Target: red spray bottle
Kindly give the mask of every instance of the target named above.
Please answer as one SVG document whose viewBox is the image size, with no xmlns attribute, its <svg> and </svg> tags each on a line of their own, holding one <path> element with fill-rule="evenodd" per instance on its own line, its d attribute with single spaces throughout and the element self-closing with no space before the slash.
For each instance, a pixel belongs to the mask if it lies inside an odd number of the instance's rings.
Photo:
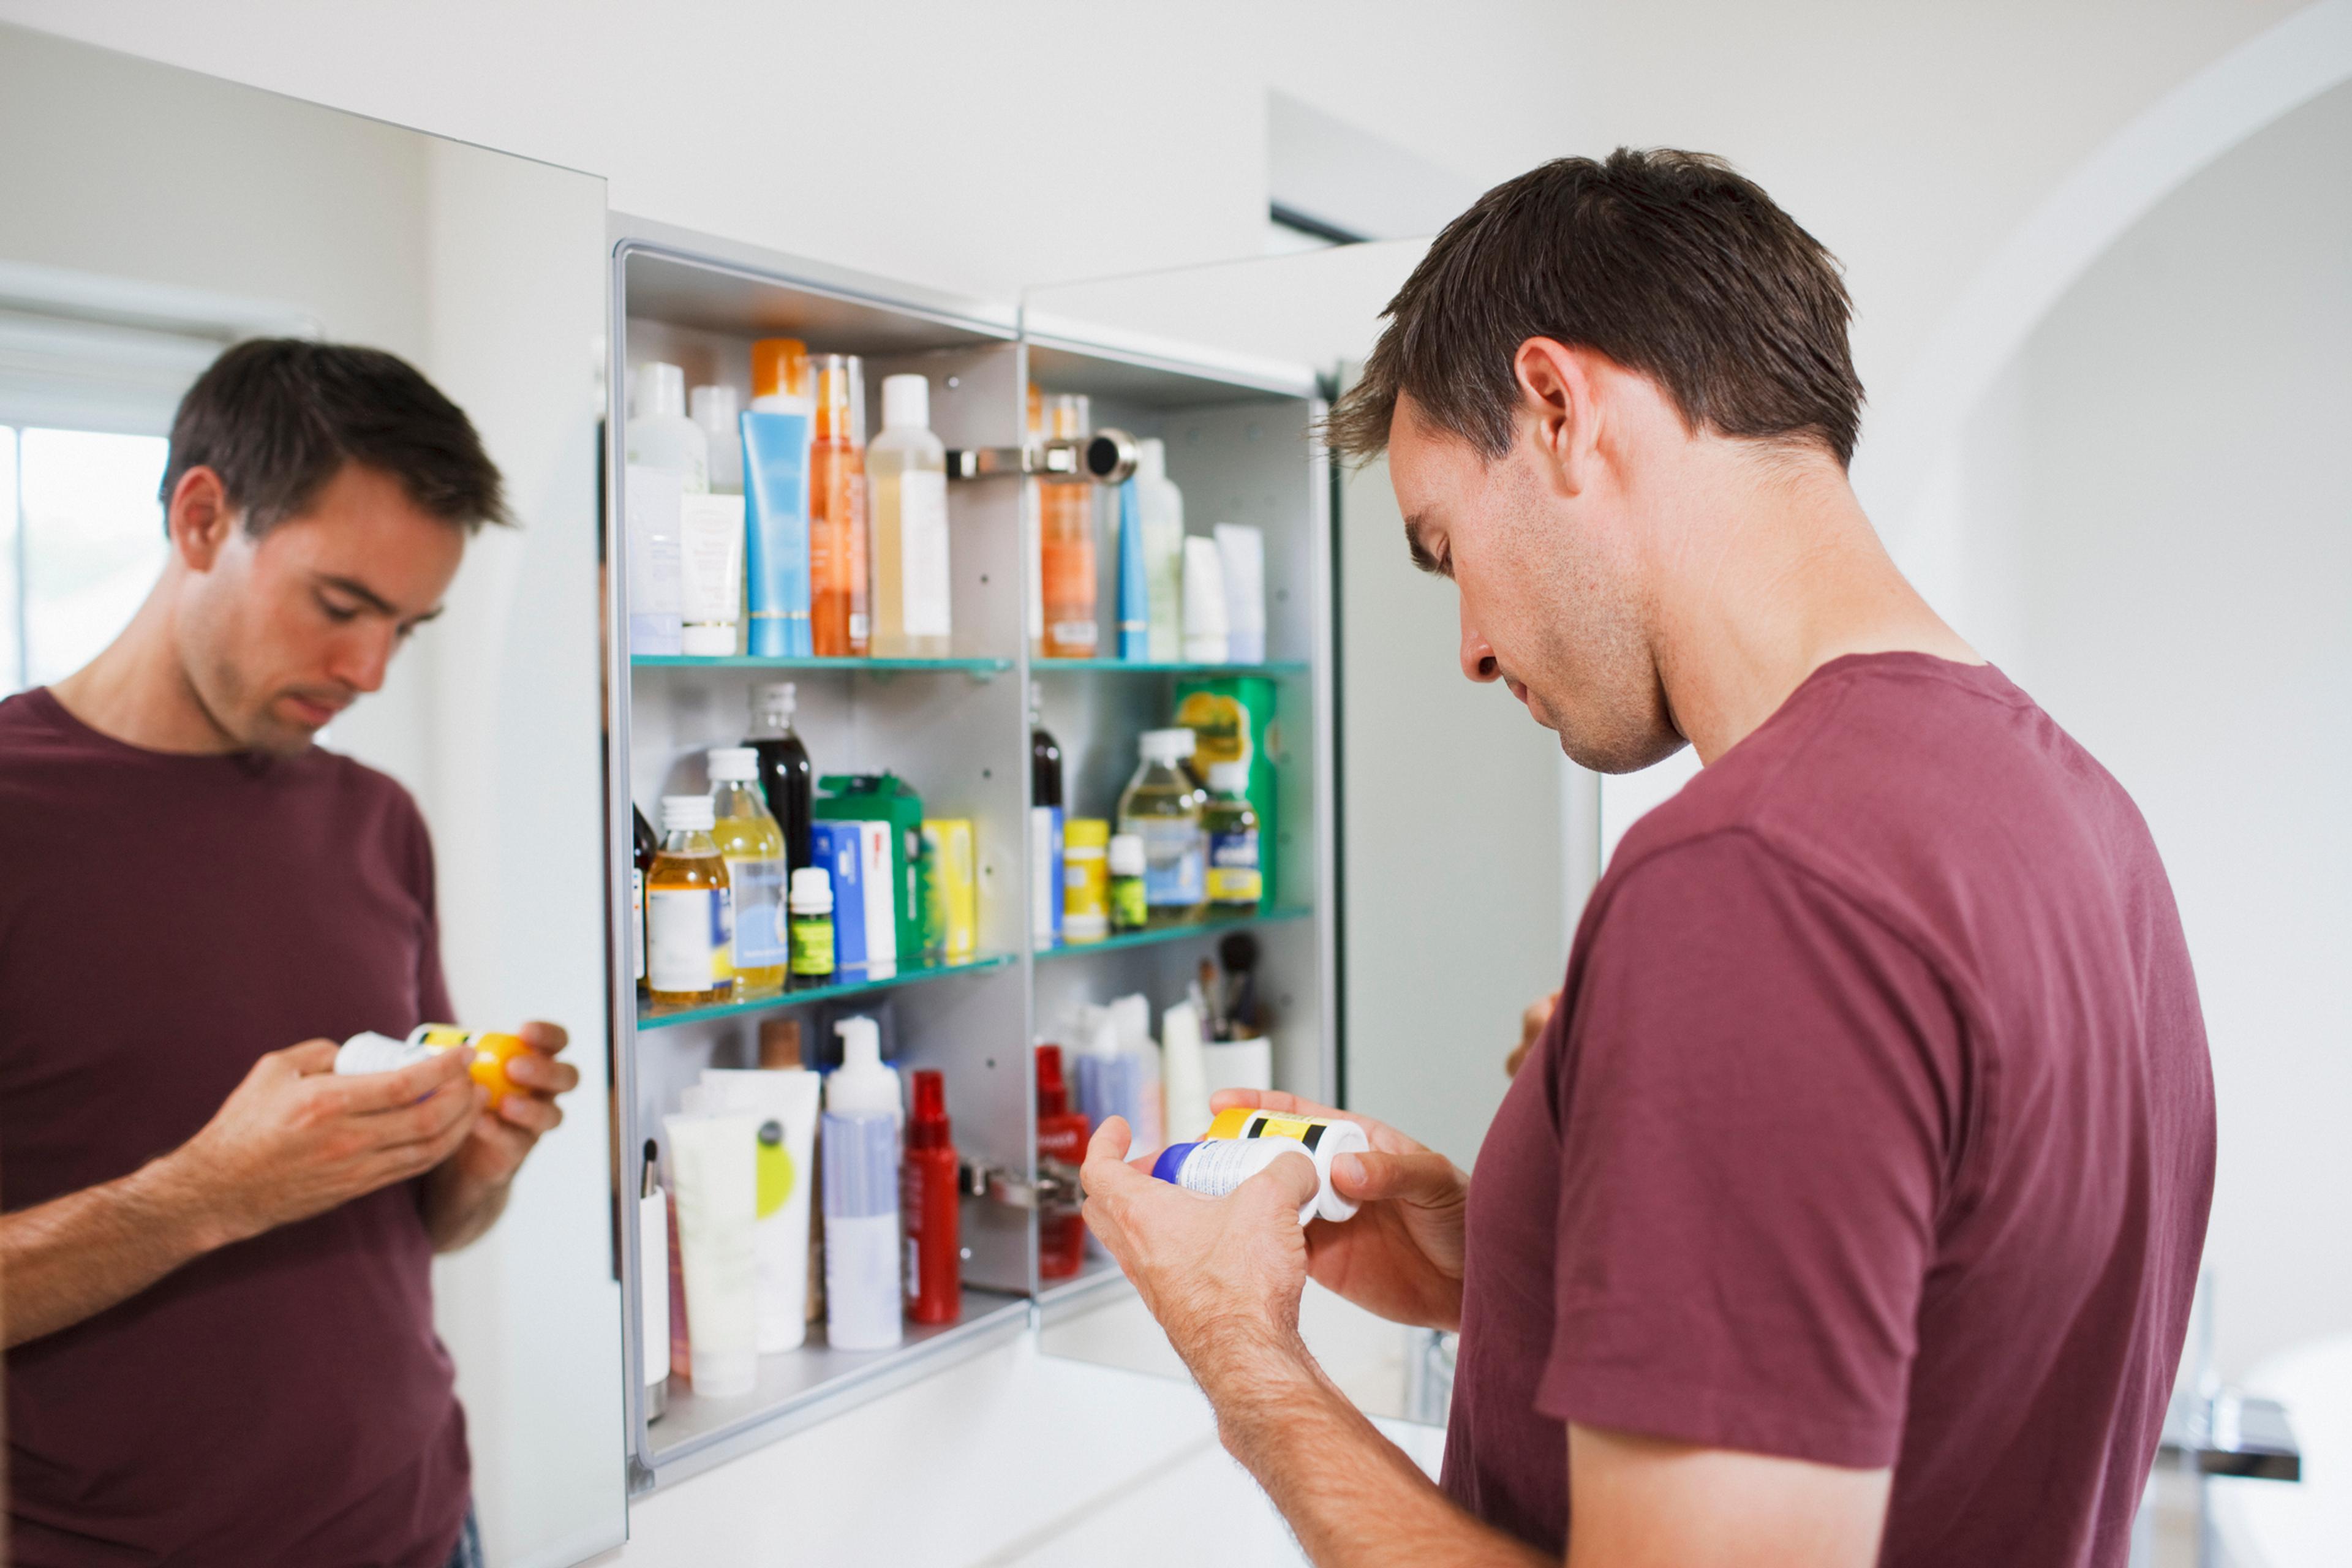
<svg viewBox="0 0 2352 1568">
<path fill-rule="evenodd" d="M 1071 1110 L 1060 1047 L 1045 1044 L 1036 1047 L 1037 1151 L 1040 1163 L 1056 1162 L 1074 1173 L 1083 1163 L 1091 1129 L 1085 1113 Z M 1083 1266 L 1087 1231 L 1075 1193 L 1066 1202 L 1046 1205 L 1040 1212 L 1039 1273 L 1045 1280 L 1076 1277 Z"/>
<path fill-rule="evenodd" d="M 961 1316 L 961 1261 L 958 1157 L 950 1141 L 950 1121 L 945 1106 L 943 1076 L 939 1070 L 919 1069 L 913 1073 L 913 1108 L 905 1128 L 906 1150 L 902 1178 L 902 1212 L 908 1257 L 905 1281 L 908 1319 L 919 1324 L 950 1324 Z"/>
</svg>

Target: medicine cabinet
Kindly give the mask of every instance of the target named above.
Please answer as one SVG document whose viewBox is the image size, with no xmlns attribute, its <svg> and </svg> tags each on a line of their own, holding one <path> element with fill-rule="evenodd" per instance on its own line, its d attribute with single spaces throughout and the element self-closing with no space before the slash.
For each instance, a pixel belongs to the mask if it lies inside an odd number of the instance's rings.
<svg viewBox="0 0 2352 1568">
<path fill-rule="evenodd" d="M 1126 1289 L 1114 1266 L 1092 1254 L 1075 1279 L 1040 1279 L 1034 1043 L 1079 1044 L 1066 1032 L 1076 1006 L 1142 992 L 1158 1018 L 1235 928 L 1254 934 L 1277 1086 L 1319 1096 L 1335 1083 L 1334 843 L 1328 473 L 1312 434 L 1321 407 L 1313 376 L 1297 367 L 1024 324 L 1018 309 L 945 297 L 616 215 L 612 223 L 606 496 L 607 627 L 626 628 L 632 587 L 622 538 L 620 444 L 631 368 L 654 360 L 680 365 L 689 384 L 730 384 L 749 402 L 751 342 L 778 335 L 864 359 L 869 428 L 877 428 L 882 377 L 914 371 L 929 379 L 932 429 L 953 450 L 1017 455 L 1025 444 L 1028 386 L 1090 398 L 1093 426 L 1162 440 L 1192 534 L 1223 521 L 1257 526 L 1265 542 L 1266 660 L 1245 667 L 1042 658 L 1031 645 L 1035 585 L 1019 472 L 982 473 L 949 486 L 952 636 L 948 657 L 924 659 L 630 657 L 625 636 L 607 636 L 606 668 L 608 896 L 620 1183 L 635 1193 L 648 1141 L 667 1156 L 661 1121 L 706 1067 L 754 1066 L 761 1022 L 795 1017 L 809 1066 L 825 1065 L 833 1020 L 853 1011 L 879 1015 L 893 1066 L 942 1070 L 956 1145 L 972 1173 L 962 1200 L 963 1309 L 957 1323 L 908 1330 L 895 1350 L 829 1350 L 817 1322 L 804 1349 L 763 1358 L 754 1394 L 701 1400 L 677 1377 L 656 1416 L 635 1375 L 625 1376 L 633 1490 L 671 1483 L 1022 1334 L 1045 1317 Z M 661 795 L 706 790 L 705 751 L 745 737 L 754 689 L 782 679 L 796 685 L 796 725 L 818 775 L 892 772 L 919 794 L 926 816 L 969 818 L 976 836 L 977 951 L 969 963 L 903 962 L 889 979 L 789 990 L 783 996 L 664 1014 L 641 1002 L 634 987 L 631 803 L 656 821 Z M 1255 914 L 1040 950 L 1032 940 L 1031 697 L 1062 749 L 1069 815 L 1112 817 L 1144 731 L 1171 725 L 1180 681 L 1243 675 L 1265 681 L 1275 721 L 1263 740 L 1276 769 L 1277 812 L 1263 847 L 1273 895 Z M 643 1364 L 642 1279 L 667 1261 L 640 1256 L 635 1226 L 619 1226 L 628 1368 Z M 1097 543 L 1103 652 L 1115 651 L 1116 550 Z"/>
</svg>

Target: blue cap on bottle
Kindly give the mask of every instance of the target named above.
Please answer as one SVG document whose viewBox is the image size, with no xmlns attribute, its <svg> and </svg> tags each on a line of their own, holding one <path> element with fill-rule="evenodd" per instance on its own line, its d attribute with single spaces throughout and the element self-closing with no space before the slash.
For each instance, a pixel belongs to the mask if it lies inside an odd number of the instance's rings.
<svg viewBox="0 0 2352 1568">
<path fill-rule="evenodd" d="M 1199 1142 L 1186 1142 L 1172 1144 L 1164 1149 L 1154 1163 L 1151 1174 L 1157 1179 L 1173 1184 L 1178 1181 L 1180 1172 L 1185 1160 L 1199 1145 Z"/>
</svg>

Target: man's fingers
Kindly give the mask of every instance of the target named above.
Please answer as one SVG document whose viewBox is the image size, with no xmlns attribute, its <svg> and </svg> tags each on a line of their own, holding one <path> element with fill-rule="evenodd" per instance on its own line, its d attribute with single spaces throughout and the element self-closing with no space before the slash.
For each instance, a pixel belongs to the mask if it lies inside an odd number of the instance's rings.
<svg viewBox="0 0 2352 1568">
<path fill-rule="evenodd" d="M 580 1071 L 571 1064 L 560 1061 L 533 1050 L 514 1055 L 504 1065 L 505 1075 L 511 1084 L 541 1095 L 551 1096 L 564 1093 L 576 1087 L 580 1080 Z"/>
<path fill-rule="evenodd" d="M 1277 1201 L 1293 1215 L 1316 1196 L 1321 1184 L 1313 1160 L 1304 1153 L 1286 1153 L 1244 1183 L 1239 1194 L 1250 1194 L 1269 1204 Z"/>
<path fill-rule="evenodd" d="M 1106 1119 L 1090 1138 L 1083 1163 L 1085 1169 L 1091 1170 L 1099 1165 L 1118 1165 L 1122 1163 L 1132 1142 L 1132 1133 L 1123 1118 L 1113 1116 Z"/>
<path fill-rule="evenodd" d="M 1462 1174 L 1444 1155 L 1433 1152 L 1392 1153 L 1374 1152 L 1339 1155 L 1331 1163 L 1334 1190 L 1350 1201 L 1364 1202 L 1391 1199 L 1430 1206 L 1440 1206 L 1458 1200 L 1463 1185 Z"/>
<path fill-rule="evenodd" d="M 415 1103 L 443 1087 L 467 1079 L 471 1058 L 469 1051 L 450 1048 L 394 1071 L 335 1079 L 320 1086 L 320 1092 L 331 1095 L 337 1108 L 352 1115 L 394 1111 Z"/>
<path fill-rule="evenodd" d="M 339 1045 L 331 1039 L 316 1038 L 268 1054 L 268 1058 L 285 1065 L 299 1075 L 310 1076 L 331 1071 Z"/>
<path fill-rule="evenodd" d="M 554 1130 L 563 1120 L 563 1111 L 551 1100 L 526 1094 L 509 1094 L 499 1100 L 495 1112 L 497 1119 L 541 1137 Z"/>
<path fill-rule="evenodd" d="M 1321 1118 L 1347 1118 L 1348 1112 L 1301 1099 L 1284 1091 L 1227 1089 L 1217 1091 L 1211 1096 L 1212 1110 L 1255 1109 Z"/>
<path fill-rule="evenodd" d="M 561 1026 L 542 1020 L 530 1020 L 520 1025 L 515 1032 L 532 1050 L 551 1056 L 561 1052 L 568 1043 L 568 1031 Z"/>
</svg>

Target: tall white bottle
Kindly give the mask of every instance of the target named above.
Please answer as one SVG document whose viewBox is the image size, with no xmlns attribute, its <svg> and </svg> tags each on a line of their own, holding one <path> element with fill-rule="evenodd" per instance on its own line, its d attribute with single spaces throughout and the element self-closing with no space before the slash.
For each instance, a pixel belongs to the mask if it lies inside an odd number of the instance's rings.
<svg viewBox="0 0 2352 1568">
<path fill-rule="evenodd" d="M 1181 489 L 1166 478 L 1165 444 L 1157 437 L 1139 441 L 1135 479 L 1138 521 L 1144 555 L 1149 623 L 1149 658 L 1155 662 L 1174 662 L 1184 658 L 1182 604 L 1184 521 Z"/>
<path fill-rule="evenodd" d="M 867 446 L 866 460 L 872 523 L 874 657 L 946 658 L 950 649 L 950 590 L 947 495 L 943 443 L 929 429 L 928 380 L 918 374 L 886 377 L 882 388 L 883 431 Z"/>
<path fill-rule="evenodd" d="M 743 490 L 741 442 L 739 421 L 741 405 L 736 388 L 722 384 L 692 387 L 688 400 L 690 419 L 706 435 L 709 484 L 713 494 L 741 494 Z"/>
<path fill-rule="evenodd" d="M 692 495 L 709 492 L 709 441 L 703 430 L 688 416 L 684 373 L 678 365 L 650 361 L 636 367 L 632 379 L 632 405 L 625 434 L 626 462 L 633 465 L 669 469 L 680 474 L 682 492 Z"/>
</svg>

